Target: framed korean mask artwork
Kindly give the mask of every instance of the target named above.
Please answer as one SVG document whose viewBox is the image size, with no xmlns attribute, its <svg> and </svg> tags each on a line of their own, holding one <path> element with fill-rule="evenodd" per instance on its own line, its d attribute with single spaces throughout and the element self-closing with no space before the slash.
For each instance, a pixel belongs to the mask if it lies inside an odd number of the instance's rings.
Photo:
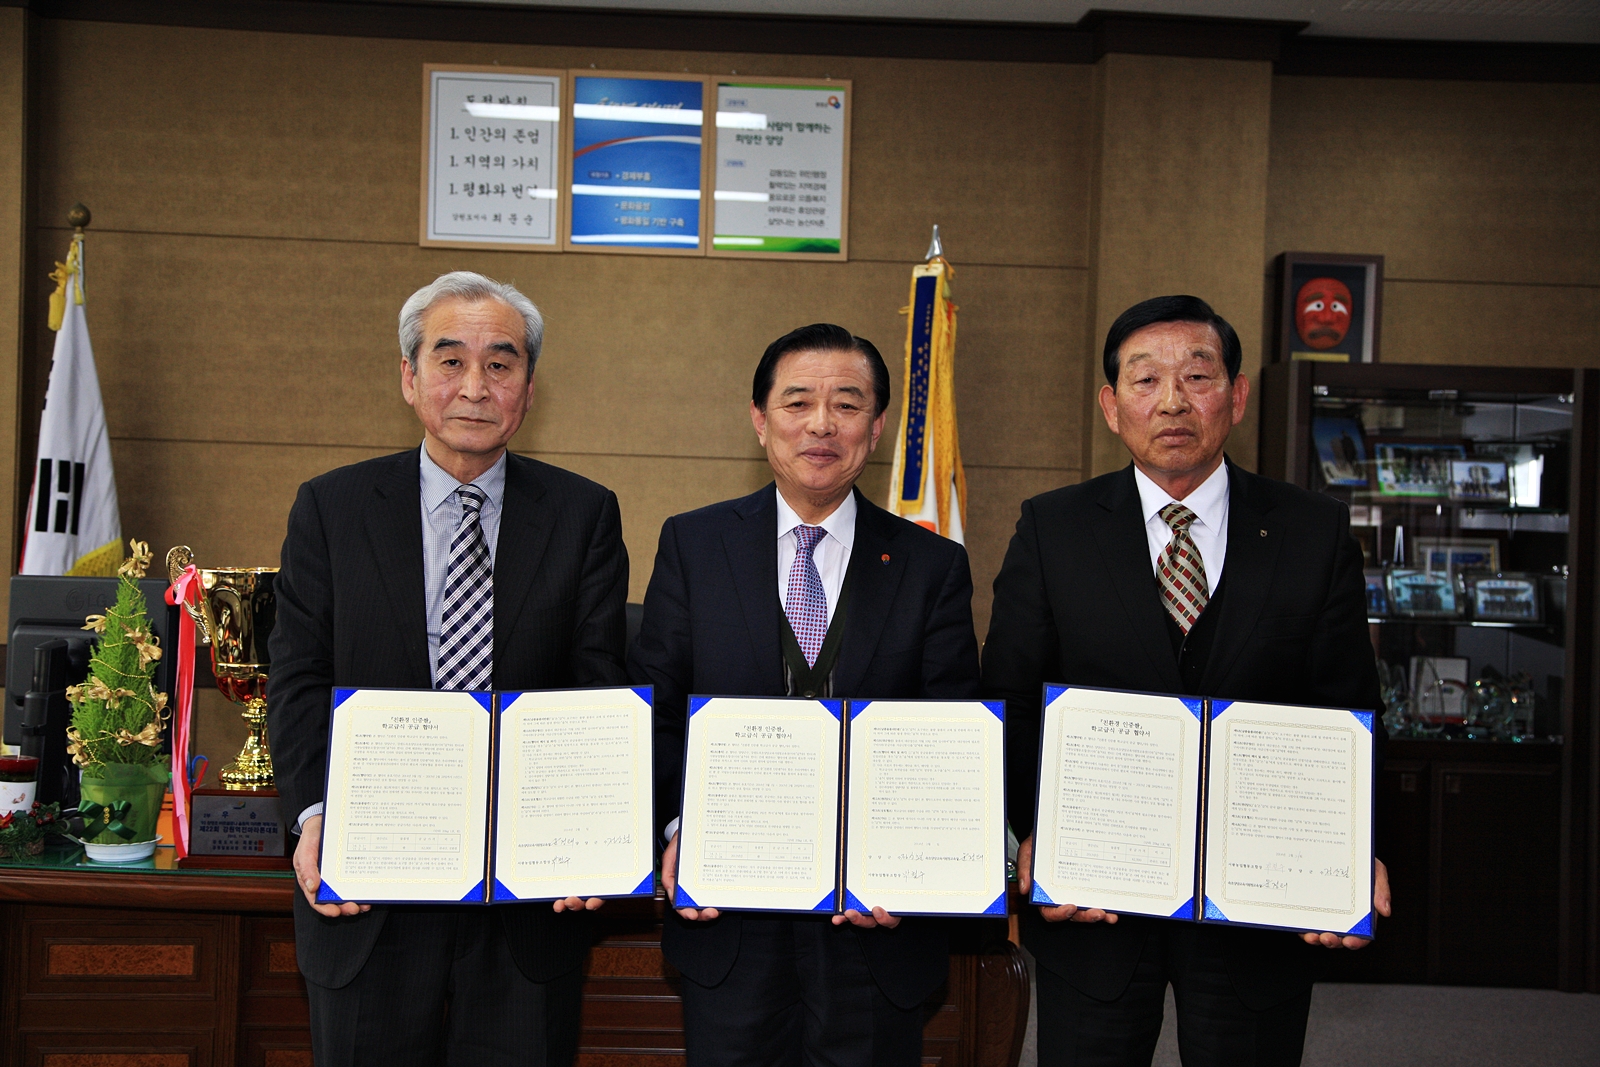
<svg viewBox="0 0 1600 1067">
<path fill-rule="evenodd" d="M 1287 252 L 1277 256 L 1278 320 L 1275 357 L 1278 361 L 1307 360 L 1348 363 L 1378 362 L 1383 272 L 1383 256 Z"/>
</svg>

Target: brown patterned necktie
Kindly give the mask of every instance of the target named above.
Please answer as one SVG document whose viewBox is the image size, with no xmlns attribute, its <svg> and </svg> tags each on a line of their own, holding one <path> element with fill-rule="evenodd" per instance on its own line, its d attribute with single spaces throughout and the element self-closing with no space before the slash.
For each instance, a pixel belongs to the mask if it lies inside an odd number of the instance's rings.
<svg viewBox="0 0 1600 1067">
<path fill-rule="evenodd" d="M 1184 633 L 1188 633 L 1205 608 L 1209 598 L 1208 585 L 1203 561 L 1191 537 L 1189 528 L 1197 516 L 1192 510 L 1174 501 L 1162 508 L 1158 514 L 1172 530 L 1172 539 L 1160 558 L 1158 577 L 1163 603 L 1168 613 Z"/>
</svg>

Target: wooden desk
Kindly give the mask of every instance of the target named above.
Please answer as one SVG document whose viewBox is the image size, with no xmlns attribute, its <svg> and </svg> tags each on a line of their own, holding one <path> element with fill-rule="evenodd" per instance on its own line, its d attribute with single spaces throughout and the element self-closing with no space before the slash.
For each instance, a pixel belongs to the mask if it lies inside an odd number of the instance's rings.
<svg viewBox="0 0 1600 1067">
<path fill-rule="evenodd" d="M 303 980 L 297 971 L 290 910 L 294 883 L 285 875 L 78 867 L 0 866 L 0 1067 L 307 1067 L 312 1064 Z M 587 962 L 579 1063 L 583 1067 L 664 1067 L 682 1062 L 683 1045 L 676 976 L 659 955 L 660 901 L 610 901 L 602 913 L 603 935 Z M 1027 972 L 1000 919 L 957 922 L 949 980 L 925 1030 L 924 1063 L 963 1067 L 1016 1067 L 1028 1006 Z M 158 860 L 170 867 L 169 850 L 158 850 Z"/>
</svg>

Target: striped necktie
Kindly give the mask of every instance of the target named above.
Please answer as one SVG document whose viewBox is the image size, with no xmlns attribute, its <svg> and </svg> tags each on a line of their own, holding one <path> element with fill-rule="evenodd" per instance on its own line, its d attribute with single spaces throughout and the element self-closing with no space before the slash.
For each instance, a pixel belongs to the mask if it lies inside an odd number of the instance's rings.
<svg viewBox="0 0 1600 1067">
<path fill-rule="evenodd" d="M 1174 501 L 1162 508 L 1158 514 L 1172 530 L 1172 539 L 1162 554 L 1158 568 L 1158 580 L 1164 605 L 1168 613 L 1184 633 L 1188 633 L 1204 610 L 1209 598 L 1208 584 L 1203 561 L 1192 539 L 1189 528 L 1197 517 L 1194 511 Z"/>
<path fill-rule="evenodd" d="M 491 689 L 493 662 L 493 581 L 490 557 L 481 522 L 481 511 L 487 495 L 474 485 L 464 485 L 456 490 L 462 505 L 462 519 L 450 547 L 447 566 L 435 687 L 440 690 L 481 691 Z"/>
<path fill-rule="evenodd" d="M 797 542 L 797 552 L 789 573 L 784 610 L 798 644 L 809 666 L 814 666 L 826 636 L 828 625 L 826 593 L 814 560 L 814 550 L 826 531 L 820 526 L 799 525 L 794 531 Z"/>
</svg>

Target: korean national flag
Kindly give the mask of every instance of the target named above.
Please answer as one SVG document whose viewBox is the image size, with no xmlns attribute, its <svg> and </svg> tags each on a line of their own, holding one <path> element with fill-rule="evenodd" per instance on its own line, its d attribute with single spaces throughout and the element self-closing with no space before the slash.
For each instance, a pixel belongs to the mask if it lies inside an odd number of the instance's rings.
<svg viewBox="0 0 1600 1067">
<path fill-rule="evenodd" d="M 39 575 L 115 575 L 122 558 L 120 518 L 104 410 L 85 316 L 81 237 L 75 240 L 66 264 L 54 275 L 64 288 L 51 303 L 63 309 L 59 322 L 52 313 L 52 324 L 57 331 L 45 405 L 41 421 L 34 484 L 27 511 L 21 573 Z"/>
</svg>

